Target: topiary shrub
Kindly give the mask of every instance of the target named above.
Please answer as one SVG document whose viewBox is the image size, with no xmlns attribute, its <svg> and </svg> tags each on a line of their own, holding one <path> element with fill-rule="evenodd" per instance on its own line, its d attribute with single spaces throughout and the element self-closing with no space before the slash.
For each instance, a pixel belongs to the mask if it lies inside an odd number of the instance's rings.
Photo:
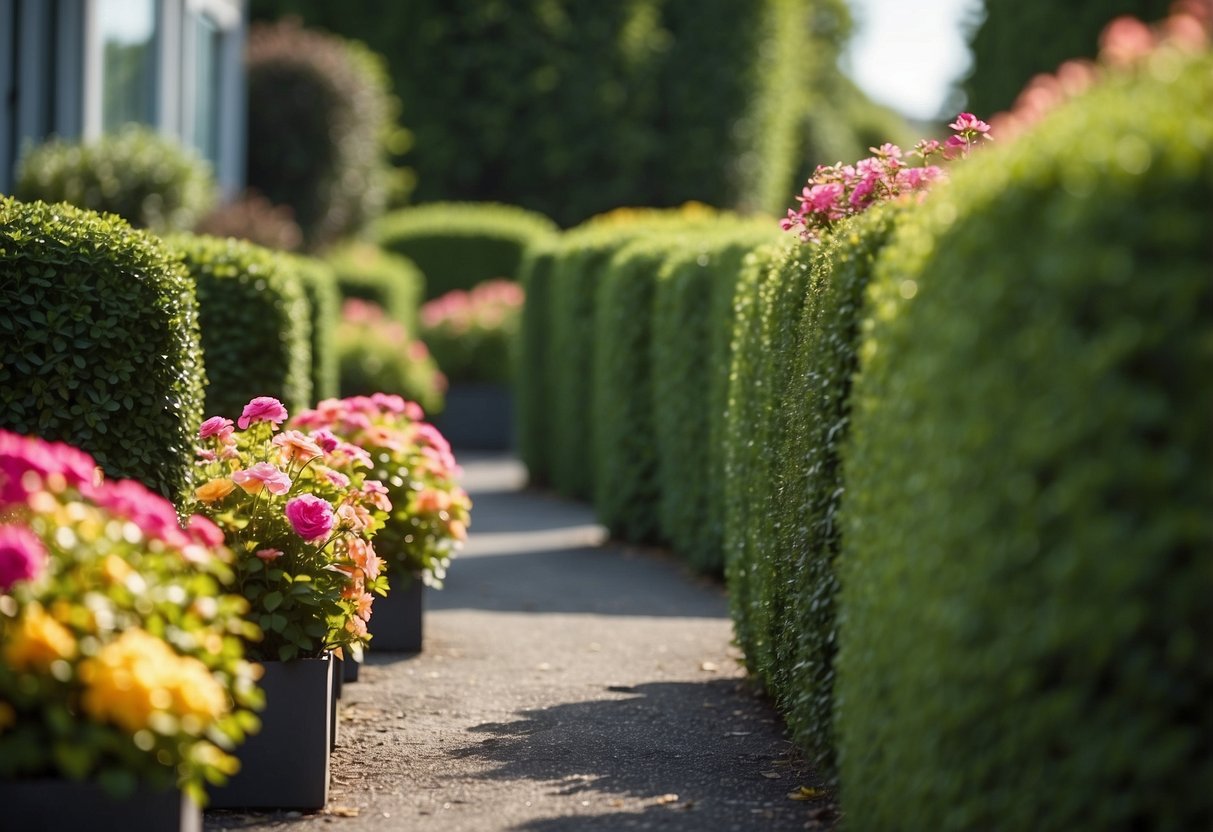
<svg viewBox="0 0 1213 832">
<path fill-rule="evenodd" d="M 723 568 L 724 471 L 722 454 L 723 424 L 728 392 L 734 292 L 747 254 L 776 237 L 769 221 L 750 227 L 697 236 L 670 253 L 659 274 L 654 296 L 651 352 L 653 377 L 657 380 L 653 402 L 653 429 L 657 453 L 658 505 L 661 536 L 699 571 L 720 573 Z"/>
<path fill-rule="evenodd" d="M 527 247 L 548 237 L 556 230 L 555 224 L 542 215 L 511 206 L 492 203 L 434 203 L 398 210 L 384 217 L 375 228 L 376 239 L 386 249 L 408 258 L 415 263 L 425 276 L 425 299 L 431 299 L 458 289 L 466 290 L 486 280 L 497 278 L 516 280 L 524 251 Z"/>
<path fill-rule="evenodd" d="M 550 353 L 552 317 L 550 308 L 555 270 L 559 255 L 559 237 L 553 237 L 527 248 L 519 272 L 519 281 L 526 298 L 521 314 L 516 377 L 514 386 L 518 453 L 527 470 L 529 485 L 540 486 L 550 484 L 552 457 L 550 449 L 552 425 L 551 377 L 554 372 Z"/>
<path fill-rule="evenodd" d="M 90 142 L 52 140 L 28 150 L 19 163 L 15 178 L 14 195 L 24 201 L 40 200 L 49 203 L 66 202 L 81 208 L 116 214 L 132 224 L 158 233 L 188 230 L 211 209 L 218 193 L 209 163 L 175 141 L 149 129 L 133 125 Z"/>
<path fill-rule="evenodd" d="M 1213 198 L 1213 57 L 1166 50 L 1053 112 L 1020 139 L 975 157 L 927 201 L 878 262 L 854 392 L 851 435 L 842 457 L 849 485 L 843 504 L 837 726 L 845 815 L 854 829 L 1185 830 L 1213 828 L 1213 596 L 1212 477 L 1213 282 L 1209 279 L 1209 221 Z"/>
<path fill-rule="evenodd" d="M 354 299 L 345 301 L 337 334 L 342 397 L 365 396 L 381 393 L 399 395 L 418 404 L 431 416 L 443 410 L 446 380 L 422 341 L 414 339 L 400 323 L 389 318 L 379 306 Z"/>
<path fill-rule="evenodd" d="M 387 162 L 385 142 L 395 116 L 389 85 L 377 58 L 359 44 L 335 36 L 302 29 L 297 20 L 287 19 L 271 25 L 261 24 L 250 27 L 246 60 L 248 91 L 248 184 L 275 204 L 291 206 L 308 248 L 320 247 L 354 231 L 382 213 L 391 172 Z"/>
<path fill-rule="evenodd" d="M 378 305 L 394 320 L 398 321 L 410 331 L 416 331 L 419 323 L 418 312 L 424 291 L 425 278 L 413 262 L 404 257 L 390 253 L 373 244 L 360 241 L 350 241 L 326 251 L 324 258 L 334 270 L 341 295 L 346 299 L 359 299 Z"/>
<path fill-rule="evenodd" d="M 312 257 L 283 255 L 293 270 L 307 299 L 309 311 L 310 353 L 310 371 L 313 402 L 339 396 L 340 361 L 336 337 L 336 329 L 341 316 L 342 298 L 338 290 L 333 269 L 324 261 Z"/>
<path fill-rule="evenodd" d="M 180 499 L 190 483 L 194 437 L 202 418 L 204 377 L 198 329 L 198 308 L 191 279 L 160 241 L 113 216 L 104 216 L 62 204 L 27 203 L 0 197 L 0 427 L 69 443 L 90 452 L 110 476 L 137 479 L 169 498 Z"/>
<path fill-rule="evenodd" d="M 308 407 L 312 400 L 310 333 L 310 311 L 306 295 L 289 260 L 279 254 L 244 241 L 183 234 L 168 238 L 169 245 L 179 254 L 197 285 L 203 351 L 208 379 L 205 406 L 206 413 L 238 413 L 255 396 L 277 397 L 291 411 Z"/>
</svg>

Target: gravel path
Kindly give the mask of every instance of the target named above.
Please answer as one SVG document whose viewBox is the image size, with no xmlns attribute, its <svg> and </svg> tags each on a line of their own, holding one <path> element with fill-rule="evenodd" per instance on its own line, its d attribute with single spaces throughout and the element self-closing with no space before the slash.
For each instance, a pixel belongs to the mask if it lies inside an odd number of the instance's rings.
<svg viewBox="0 0 1213 832">
<path fill-rule="evenodd" d="M 207 813 L 206 830 L 332 829 L 464 832 L 651 829 L 700 831 L 829 829 L 834 823 L 834 807 L 788 741 L 776 713 L 749 689 L 732 646 L 726 599 L 718 585 L 694 577 L 661 553 L 606 544 L 587 507 L 521 489 L 523 470 L 508 457 L 461 457 L 474 505 L 472 537 L 441 592 L 427 591 L 425 650 L 420 656 L 369 654 L 358 683 L 346 686 L 339 708 L 341 737 L 333 759 L 333 789 L 325 812 L 264 814 Z"/>
</svg>

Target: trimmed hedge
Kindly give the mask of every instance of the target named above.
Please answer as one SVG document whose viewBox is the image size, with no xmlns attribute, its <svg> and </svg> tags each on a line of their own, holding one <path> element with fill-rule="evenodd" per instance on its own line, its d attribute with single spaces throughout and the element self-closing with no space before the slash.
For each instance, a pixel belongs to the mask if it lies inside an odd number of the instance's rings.
<svg viewBox="0 0 1213 832">
<path fill-rule="evenodd" d="M 203 349 L 208 378 L 205 407 L 207 415 L 223 415 L 234 418 L 253 397 L 272 396 L 281 400 L 291 412 L 310 406 L 312 398 L 310 332 L 310 313 L 307 298 L 294 269 L 283 256 L 245 241 L 184 234 L 169 238 L 170 246 L 175 249 L 196 281 Z"/>
<path fill-rule="evenodd" d="M 421 206 L 401 209 L 385 216 L 375 227 L 376 240 L 386 249 L 408 258 L 415 263 L 425 276 L 425 299 L 431 299 L 456 289 L 469 289 L 483 281 L 494 278 L 517 279 L 522 258 L 527 247 L 551 236 L 556 230 L 555 224 L 544 216 L 512 206 L 490 203 L 435 203 Z"/>
<path fill-rule="evenodd" d="M 336 340 L 336 328 L 340 318 L 342 298 L 337 286 L 334 270 L 324 261 L 304 256 L 280 255 L 287 258 L 307 299 L 309 311 L 310 353 L 310 371 L 313 402 L 338 396 L 340 391 L 339 382 L 340 362 Z"/>
<path fill-rule="evenodd" d="M 31 148 L 19 162 L 13 195 L 25 201 L 66 202 L 81 208 L 116 214 L 134 225 L 157 233 L 188 230 L 213 207 L 218 191 L 209 164 L 190 149 L 150 129 L 133 125 L 90 142 L 52 140 Z"/>
<path fill-rule="evenodd" d="M 846 821 L 856 829 L 1187 830 L 1213 828 L 1213 591 L 1212 477 L 1213 283 L 1210 279 L 1209 221 L 1213 208 L 1213 58 L 1164 52 L 1060 108 L 1016 142 L 980 153 L 933 195 L 880 259 L 854 393 L 852 435 L 843 455 L 850 487 L 844 500 L 837 694 L 840 765 Z"/>
<path fill-rule="evenodd" d="M 747 254 L 774 239 L 777 232 L 766 222 L 747 228 L 700 235 L 671 251 L 658 276 L 654 296 L 651 353 L 653 379 L 657 380 L 653 400 L 653 426 L 657 457 L 658 506 L 661 537 L 700 571 L 720 573 L 723 569 L 724 464 L 721 452 L 728 390 L 734 292 Z"/>
<path fill-rule="evenodd" d="M 424 290 L 424 276 L 412 261 L 404 257 L 388 252 L 373 244 L 360 241 L 351 241 L 327 251 L 324 258 L 334 270 L 341 297 L 361 299 L 380 306 L 393 319 L 404 325 L 412 333 L 418 332 L 418 312 Z"/>
<path fill-rule="evenodd" d="M 532 487 L 548 485 L 551 480 L 552 386 L 553 367 L 551 360 L 552 317 L 551 306 L 555 271 L 559 256 L 559 237 L 552 237 L 527 248 L 519 270 L 519 281 L 525 293 L 518 344 L 518 357 L 514 388 L 515 396 L 517 444 L 519 455 L 528 472 L 528 482 Z"/>
<path fill-rule="evenodd" d="M 160 241 L 112 215 L 104 216 L 62 204 L 27 203 L 0 197 L 0 426 L 13 431 L 66 442 L 89 452 L 110 476 L 135 478 L 169 498 L 181 499 L 190 483 L 195 435 L 202 418 L 204 376 L 198 327 L 198 308 L 191 279 Z"/>
</svg>

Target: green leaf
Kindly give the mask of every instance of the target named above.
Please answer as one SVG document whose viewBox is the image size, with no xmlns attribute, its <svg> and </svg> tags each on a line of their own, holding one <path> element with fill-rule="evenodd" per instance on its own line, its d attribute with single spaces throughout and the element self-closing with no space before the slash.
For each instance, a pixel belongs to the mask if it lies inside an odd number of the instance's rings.
<svg viewBox="0 0 1213 832">
<path fill-rule="evenodd" d="M 279 591 L 275 590 L 265 596 L 262 600 L 263 607 L 267 612 L 272 612 L 280 607 L 284 599 L 283 594 Z"/>
</svg>

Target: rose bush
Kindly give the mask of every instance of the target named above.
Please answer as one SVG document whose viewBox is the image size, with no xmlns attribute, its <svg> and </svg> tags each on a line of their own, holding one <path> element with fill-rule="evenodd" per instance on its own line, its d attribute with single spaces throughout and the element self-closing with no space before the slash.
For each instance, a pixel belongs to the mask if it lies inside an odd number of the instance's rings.
<svg viewBox="0 0 1213 832">
<path fill-rule="evenodd" d="M 482 282 L 470 290 L 455 290 L 428 302 L 420 310 L 422 339 L 430 349 L 440 369 L 451 382 L 484 382 L 508 384 L 513 377 L 513 369 L 525 291 L 514 281 L 499 279 Z"/>
</svg>

